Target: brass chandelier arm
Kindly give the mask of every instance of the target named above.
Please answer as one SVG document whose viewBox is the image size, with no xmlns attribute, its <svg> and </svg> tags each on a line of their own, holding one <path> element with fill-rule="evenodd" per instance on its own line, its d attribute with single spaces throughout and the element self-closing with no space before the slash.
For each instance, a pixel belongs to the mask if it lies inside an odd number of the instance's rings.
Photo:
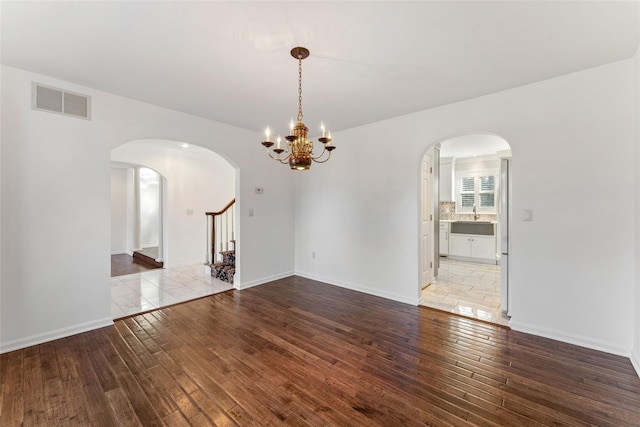
<svg viewBox="0 0 640 427">
<path fill-rule="evenodd" d="M 318 155 L 314 157 L 313 154 L 314 154 L 313 151 L 310 153 L 312 160 L 316 161 L 316 159 L 320 159 L 325 153 L 326 152 L 330 150 L 326 150 L 326 148 L 323 144 L 323 149 L 321 153 Z"/>
<path fill-rule="evenodd" d="M 280 156 L 276 157 L 275 158 L 267 148 L 267 153 L 270 158 L 274 160 L 278 161 L 283 164 L 287 164 L 288 160 L 291 155 L 291 153 L 289 153 L 286 157 L 282 158 Z"/>
<path fill-rule="evenodd" d="M 316 157 L 312 157 L 312 160 L 317 163 L 324 163 L 328 161 L 330 159 L 331 155 L 331 151 L 323 150 L 323 151 L 320 155 Z M 317 160 L 322 157 L 325 152 L 326 151 L 329 153 L 326 159 L 322 160 Z"/>
</svg>

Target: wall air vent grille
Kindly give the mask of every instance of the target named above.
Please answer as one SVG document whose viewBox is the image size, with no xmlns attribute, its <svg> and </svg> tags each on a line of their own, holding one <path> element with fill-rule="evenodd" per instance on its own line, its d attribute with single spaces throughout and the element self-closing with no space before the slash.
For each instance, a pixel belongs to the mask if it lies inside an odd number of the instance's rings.
<svg viewBox="0 0 640 427">
<path fill-rule="evenodd" d="M 79 118 L 90 119 L 90 96 L 75 93 L 60 89 L 42 85 L 37 83 L 33 83 L 32 88 L 32 107 L 37 110 L 52 112 Z"/>
</svg>

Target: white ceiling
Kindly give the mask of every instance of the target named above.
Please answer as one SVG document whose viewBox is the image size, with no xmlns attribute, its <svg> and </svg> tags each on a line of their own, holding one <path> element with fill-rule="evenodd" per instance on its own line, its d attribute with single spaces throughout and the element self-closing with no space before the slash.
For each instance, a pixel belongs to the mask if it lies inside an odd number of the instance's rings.
<svg viewBox="0 0 640 427">
<path fill-rule="evenodd" d="M 303 62 L 303 107 L 306 125 L 313 131 L 323 119 L 333 132 L 558 76 L 633 56 L 639 44 L 639 1 L 619 2 L 557 1 L 381 2 L 229 2 L 83 1 L 67 2 L 1 1 L 1 63 L 252 130 L 261 130 L 268 124 L 284 133 L 297 111 L 297 63 L 288 53 L 296 44 L 310 48 L 311 56 Z"/>
</svg>

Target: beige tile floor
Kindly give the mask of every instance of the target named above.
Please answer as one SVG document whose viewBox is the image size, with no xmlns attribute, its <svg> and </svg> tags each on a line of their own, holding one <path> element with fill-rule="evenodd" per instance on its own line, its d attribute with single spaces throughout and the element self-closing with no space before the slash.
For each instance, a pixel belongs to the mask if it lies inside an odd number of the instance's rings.
<svg viewBox="0 0 640 427">
<path fill-rule="evenodd" d="M 206 274 L 204 264 L 191 265 L 164 269 L 156 269 L 138 273 L 115 277 L 111 277 L 111 312 L 114 319 L 174 304 L 225 291 L 234 288 L 230 284 L 214 278 Z"/>
<path fill-rule="evenodd" d="M 202 263 L 179 267 L 154 270 L 111 278 L 112 315 L 115 319 L 217 293 L 232 289 L 232 285 L 207 275 Z M 420 304 L 448 311 L 466 316 L 504 325 L 508 325 L 508 319 L 504 318 L 500 309 L 500 266 L 451 260 L 440 258 L 439 274 L 435 282 L 422 291 Z"/>
<path fill-rule="evenodd" d="M 503 325 L 508 325 L 508 319 L 504 317 L 500 308 L 500 266 L 452 260 L 445 258 L 440 258 L 440 267 L 435 282 L 424 289 L 421 294 L 420 304 L 470 317 Z"/>
</svg>

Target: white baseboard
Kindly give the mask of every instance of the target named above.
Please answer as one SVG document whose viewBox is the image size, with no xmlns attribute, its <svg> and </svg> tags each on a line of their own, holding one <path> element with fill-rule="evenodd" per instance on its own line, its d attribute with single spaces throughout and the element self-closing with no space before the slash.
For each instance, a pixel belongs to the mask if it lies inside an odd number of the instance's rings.
<svg viewBox="0 0 640 427">
<path fill-rule="evenodd" d="M 630 358 L 631 362 L 635 369 L 637 375 L 640 377 L 640 348 L 636 348 L 632 350 Z"/>
<path fill-rule="evenodd" d="M 109 317 L 101 319 L 51 331 L 19 339 L 6 342 L 0 342 L 0 354 L 24 348 L 62 338 L 104 327 L 113 325 L 113 319 Z"/>
<path fill-rule="evenodd" d="M 116 255 L 125 254 L 131 256 L 133 256 L 133 252 L 128 250 L 123 250 L 119 251 L 113 251 L 112 250 L 111 255 Z"/>
<path fill-rule="evenodd" d="M 609 342 L 598 340 L 592 338 L 551 329 L 543 328 L 519 322 L 512 317 L 509 326 L 514 330 L 539 336 L 600 351 L 625 357 L 629 357 L 631 353 L 631 348 L 617 345 Z"/>
<path fill-rule="evenodd" d="M 451 255 L 447 255 L 447 258 L 452 260 L 456 260 L 470 262 L 480 263 L 492 265 L 499 265 L 499 261 L 496 259 L 490 259 L 478 258 L 461 256 Z"/>
<path fill-rule="evenodd" d="M 419 297 L 411 298 L 407 298 L 406 296 L 382 291 L 375 289 L 362 286 L 321 277 L 305 272 L 298 271 L 294 273 L 299 276 L 325 283 L 336 286 L 384 298 L 399 302 L 416 306 L 419 305 Z"/>
<path fill-rule="evenodd" d="M 241 290 L 260 285 L 276 280 L 292 276 L 295 273 L 292 271 L 286 272 L 270 276 L 265 277 L 251 281 L 247 282 L 238 283 L 234 288 Z"/>
</svg>

